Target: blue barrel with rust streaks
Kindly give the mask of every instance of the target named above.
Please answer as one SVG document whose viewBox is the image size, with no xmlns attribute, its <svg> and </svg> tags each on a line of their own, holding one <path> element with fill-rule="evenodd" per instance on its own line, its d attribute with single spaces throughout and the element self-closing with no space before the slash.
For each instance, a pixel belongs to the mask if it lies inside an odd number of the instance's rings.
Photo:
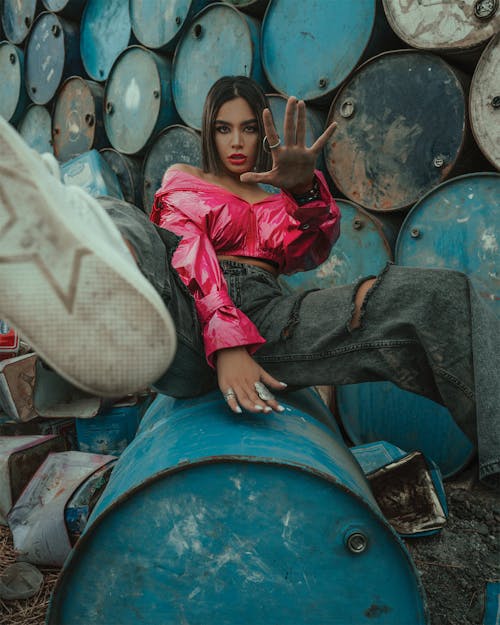
<svg viewBox="0 0 500 625">
<path fill-rule="evenodd" d="M 29 33 L 36 16 L 37 8 L 37 0 L 4 0 L 0 5 L 2 26 L 6 37 L 12 44 L 22 44 L 25 40 Z"/>
<path fill-rule="evenodd" d="M 53 121 L 53 136 L 54 154 L 61 161 L 66 161 L 92 149 L 100 149 L 110 144 L 105 131 L 103 121 L 103 109 L 104 87 L 97 82 L 86 80 L 78 75 L 69 78 L 61 85 L 54 104 Z"/>
<path fill-rule="evenodd" d="M 192 129 L 182 125 L 172 125 L 163 130 L 156 138 L 145 157 L 143 165 L 143 203 L 145 211 L 149 213 L 152 207 L 155 192 L 160 188 L 165 171 L 172 165 L 176 163 L 185 163 L 201 168 L 201 139 L 198 133 Z"/>
<path fill-rule="evenodd" d="M 171 61 L 166 57 L 161 56 L 141 46 L 131 46 L 124 51 L 114 63 L 105 87 L 104 120 L 106 131 L 111 144 L 118 151 L 131 155 L 143 153 L 156 134 L 164 127 L 178 121 L 178 116 L 173 103 L 171 83 Z"/>
<path fill-rule="evenodd" d="M 23 114 L 28 104 L 29 100 L 26 90 L 24 64 L 24 55 L 23 51 L 20 47 L 3 40 L 0 44 L 0 79 L 2 87 L 0 91 L 0 115 L 13 124 L 17 123 Z"/>
<path fill-rule="evenodd" d="M 34 103 L 44 105 L 51 101 L 63 80 L 72 75 L 83 75 L 84 71 L 81 61 L 79 46 L 79 29 L 78 25 L 49 12 L 40 14 L 33 25 L 26 47 L 26 82 L 28 94 Z"/>
<path fill-rule="evenodd" d="M 116 406 L 102 412 L 92 418 L 87 419 L 75 418 L 78 451 L 119 456 L 132 441 L 136 434 L 141 415 L 140 404 L 129 406 Z"/>
<path fill-rule="evenodd" d="M 92 0 L 88 0 L 82 17 L 80 29 L 80 50 L 83 64 L 87 73 L 93 80 L 104 81 L 108 78 L 112 65 L 118 57 L 133 41 L 128 0 Z"/>
<path fill-rule="evenodd" d="M 301 292 L 316 288 L 326 288 L 354 282 L 365 276 L 378 274 L 392 258 L 391 245 L 384 233 L 382 225 L 378 219 L 350 201 L 339 199 L 335 199 L 341 213 L 341 235 L 333 247 L 327 260 L 316 268 L 309 271 L 296 273 L 289 276 L 282 275 L 279 279 L 280 283 L 288 290 Z"/>
<path fill-rule="evenodd" d="M 381 515 L 359 466 L 338 435 L 308 414 L 283 401 L 284 414 L 256 415 L 232 413 L 218 391 L 197 399 L 175 401 L 159 396 L 150 409 L 160 412 L 154 425 L 141 431 L 122 454 L 78 544 L 66 562 L 55 590 L 47 620 L 48 624 L 76 625 L 100 622 L 110 625 L 144 624 L 215 623 L 219 625 L 286 623 L 314 625 L 382 622 L 387 625 L 428 623 L 424 595 L 416 570 L 403 543 Z M 157 403 L 167 402 L 166 414 L 162 416 Z"/>
<path fill-rule="evenodd" d="M 357 69 L 355 73 L 336 95 L 330 109 L 329 121 L 337 121 L 337 128 L 325 147 L 326 163 L 335 185 L 350 199 L 369 209 L 383 211 L 406 209 L 413 204 L 425 193 L 449 177 L 460 167 L 464 167 L 472 152 L 466 144 L 468 139 L 467 114 L 467 77 L 436 55 L 422 51 L 401 50 L 385 53 L 371 59 Z"/>
<path fill-rule="evenodd" d="M 17 127 L 18 131 L 28 145 L 38 152 L 42 154 L 47 152 L 53 154 L 52 129 L 52 118 L 48 109 L 41 105 L 31 104 L 25 112 Z"/>
<path fill-rule="evenodd" d="M 223 3 L 215 3 L 206 8 L 194 17 L 188 28 L 184 32 L 176 48 L 173 65 L 173 80 L 172 87 L 175 104 L 180 116 L 187 125 L 200 131 L 203 106 L 207 93 L 214 82 L 222 76 L 231 75 L 243 75 L 251 77 L 262 85 L 266 85 L 260 58 L 260 34 L 259 23 L 256 19 L 242 13 L 230 5 Z"/>
<path fill-rule="evenodd" d="M 44 7 L 51 12 L 63 15 L 63 16 L 76 21 L 80 21 L 87 0 L 42 0 Z M 111 0 L 106 0 L 107 4 Z"/>
<path fill-rule="evenodd" d="M 104 148 L 99 151 L 101 155 L 115 173 L 118 179 L 125 201 L 143 209 L 142 192 L 142 160 L 136 157 L 127 156 L 111 148 Z"/>
<path fill-rule="evenodd" d="M 169 52 L 173 51 L 182 33 L 188 26 L 195 14 L 202 9 L 213 0 L 130 0 L 130 14 L 133 32 L 140 43 L 148 48 L 165 50 Z"/>
<path fill-rule="evenodd" d="M 324 101 L 329 100 L 335 91 L 351 73 L 362 59 L 394 46 L 394 36 L 385 19 L 383 10 L 378 0 L 366 0 L 355 2 L 351 0 L 309 0 L 306 5 L 296 0 L 273 0 L 268 6 L 262 25 L 262 62 L 267 77 L 272 86 L 281 93 L 301 99 Z"/>
</svg>

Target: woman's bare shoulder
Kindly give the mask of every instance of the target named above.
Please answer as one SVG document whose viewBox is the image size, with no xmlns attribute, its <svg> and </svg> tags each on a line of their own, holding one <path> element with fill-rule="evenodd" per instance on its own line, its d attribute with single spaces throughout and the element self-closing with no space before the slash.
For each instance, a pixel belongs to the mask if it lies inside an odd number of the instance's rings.
<svg viewBox="0 0 500 625">
<path fill-rule="evenodd" d="M 204 172 L 199 168 L 188 164 L 182 163 L 177 163 L 172 165 L 168 168 L 166 173 L 171 172 L 178 171 L 190 174 L 202 179 L 204 178 Z"/>
</svg>

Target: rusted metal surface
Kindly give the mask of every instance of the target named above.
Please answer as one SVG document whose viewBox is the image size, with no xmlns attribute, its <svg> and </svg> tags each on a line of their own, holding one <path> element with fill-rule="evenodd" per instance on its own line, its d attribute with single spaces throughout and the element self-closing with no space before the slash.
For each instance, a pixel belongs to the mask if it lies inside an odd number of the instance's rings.
<svg viewBox="0 0 500 625">
<path fill-rule="evenodd" d="M 55 102 L 52 127 L 54 154 L 61 161 L 66 161 L 92 149 L 99 149 L 109 145 L 103 122 L 103 107 L 104 89 L 101 85 L 78 76 L 66 79 L 59 91 Z"/>
<path fill-rule="evenodd" d="M 462 51 L 482 45 L 500 29 L 500 12 L 498 0 L 463 0 L 459 1 L 441 0 L 383 0 L 385 11 L 390 25 L 400 38 L 414 48 L 457 52 Z"/>
<path fill-rule="evenodd" d="M 0 42 L 0 74 L 2 81 L 2 88 L 0 91 L 0 115 L 15 125 L 20 120 L 28 104 L 28 98 L 25 85 L 24 56 L 23 50 L 19 47 L 6 41 Z"/>
<path fill-rule="evenodd" d="M 437 56 L 427 52 L 403 50 L 384 53 L 371 59 L 357 69 L 353 76 L 337 94 L 331 105 L 328 122 L 337 121 L 338 127 L 325 147 L 326 164 L 335 184 L 348 198 L 366 208 L 378 211 L 391 211 L 407 208 L 428 191 L 451 175 L 455 168 L 460 166 L 466 138 L 466 77 Z"/>
<path fill-rule="evenodd" d="M 469 112 L 472 129 L 476 142 L 484 155 L 496 168 L 500 170 L 500 34 L 497 34 L 490 42 L 483 52 L 474 72 L 471 85 L 469 103 Z"/>
<path fill-rule="evenodd" d="M 37 0 L 3 0 L 0 6 L 2 24 L 5 35 L 10 42 L 14 44 L 22 44 L 25 40 L 29 33 L 35 18 L 37 7 Z"/>
<path fill-rule="evenodd" d="M 6 360 L 0 361 L 0 408 L 11 418 L 18 421 L 28 421 L 37 416 L 34 404 L 34 390 L 36 375 L 36 362 L 37 358 L 36 354 L 31 353 L 16 357 Z"/>
</svg>

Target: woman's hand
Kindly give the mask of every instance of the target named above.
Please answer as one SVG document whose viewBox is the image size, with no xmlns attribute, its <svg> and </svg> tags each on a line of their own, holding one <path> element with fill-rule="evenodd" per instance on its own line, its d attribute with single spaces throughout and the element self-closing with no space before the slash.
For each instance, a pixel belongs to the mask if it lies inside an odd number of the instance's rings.
<svg viewBox="0 0 500 625">
<path fill-rule="evenodd" d="M 286 384 L 279 382 L 258 365 L 248 353 L 245 347 L 234 347 L 219 350 L 217 354 L 216 367 L 219 387 L 229 407 L 236 413 L 242 413 L 241 408 L 254 413 L 277 411 L 281 412 L 285 409 L 275 400 L 270 389 L 279 390 L 286 388 Z"/>
<path fill-rule="evenodd" d="M 269 184 L 286 190 L 295 194 L 303 194 L 310 190 L 313 185 L 313 176 L 317 158 L 326 143 L 336 128 L 336 122 L 331 123 L 309 149 L 305 144 L 306 134 L 306 109 L 304 101 L 299 101 L 294 97 L 290 97 L 287 103 L 284 120 L 284 135 L 281 139 L 276 130 L 270 110 L 266 108 L 263 113 L 263 120 L 266 136 L 265 143 L 266 147 L 280 144 L 271 149 L 272 157 L 272 169 L 267 172 L 258 173 L 248 172 L 239 176 L 242 182 L 262 183 Z"/>
</svg>

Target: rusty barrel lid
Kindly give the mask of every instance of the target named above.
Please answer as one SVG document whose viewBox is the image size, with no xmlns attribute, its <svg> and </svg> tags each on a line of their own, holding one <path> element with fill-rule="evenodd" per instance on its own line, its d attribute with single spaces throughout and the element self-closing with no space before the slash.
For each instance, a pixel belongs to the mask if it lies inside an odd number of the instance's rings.
<svg viewBox="0 0 500 625">
<path fill-rule="evenodd" d="M 460 52 L 482 45 L 500 29 L 500 12 L 498 0 L 467 0 L 459 2 L 451 2 L 447 0 L 432 0 L 432 2 L 422 2 L 422 0 L 383 0 L 384 9 L 389 23 L 398 36 L 409 45 L 416 49 L 437 50 L 449 52 Z"/>
<path fill-rule="evenodd" d="M 191 128 L 181 125 L 173 125 L 164 129 L 156 138 L 145 157 L 143 165 L 143 203 L 145 211 L 149 214 L 152 208 L 155 192 L 160 188 L 165 171 L 172 165 L 176 163 L 185 163 L 201 168 L 201 140 L 199 134 Z"/>
<path fill-rule="evenodd" d="M 43 105 L 51 101 L 63 80 L 72 75 L 82 75 L 84 72 L 80 57 L 79 42 L 79 30 L 78 25 L 50 12 L 45 12 L 40 14 L 33 25 L 26 46 L 26 81 L 28 94 L 34 103 Z"/>
<path fill-rule="evenodd" d="M 17 123 L 23 114 L 29 101 L 26 90 L 24 64 L 25 55 L 20 47 L 3 40 L 0 44 L 0 76 L 2 87 L 0 91 L 0 115 L 13 124 Z"/>
<path fill-rule="evenodd" d="M 146 2 L 142 0 L 130 0 L 130 14 L 133 32 L 139 43 L 149 48 L 167 51 L 172 51 L 178 41 L 181 34 L 191 21 L 194 15 L 213 0 L 150 0 Z"/>
<path fill-rule="evenodd" d="M 17 127 L 18 131 L 28 145 L 40 153 L 49 153 L 53 154 L 52 133 L 52 118 L 49 110 L 45 107 L 41 105 L 31 104 L 26 110 Z"/>
<path fill-rule="evenodd" d="M 214 82 L 222 76 L 231 75 L 243 75 L 251 77 L 263 85 L 264 79 L 260 58 L 260 33 L 258 21 L 225 3 L 216 3 L 209 6 L 195 16 L 189 26 L 184 32 L 176 48 L 173 64 L 173 95 L 176 107 L 185 124 L 200 131 L 203 106 L 207 93 Z"/>
<path fill-rule="evenodd" d="M 28 35 L 35 19 L 37 8 L 37 0 L 4 0 L 0 4 L 1 20 L 5 36 L 12 44 L 22 44 Z"/>
<path fill-rule="evenodd" d="M 157 133 L 163 128 L 178 121 L 178 116 L 173 104 L 171 86 L 171 62 L 169 58 L 160 55 L 141 46 L 131 46 L 120 54 L 113 66 L 105 87 L 104 118 L 105 128 L 111 144 L 117 150 L 129 155 L 142 153 Z"/>
<path fill-rule="evenodd" d="M 437 55 L 423 51 L 399 50 L 384 53 L 370 59 L 358 68 L 337 94 L 331 105 L 328 122 L 337 121 L 337 128 L 325 147 L 325 157 L 328 170 L 336 186 L 348 198 L 366 208 L 378 211 L 406 209 L 425 193 L 450 176 L 461 157 L 467 130 L 466 93 L 463 84 L 464 76 Z"/>
<path fill-rule="evenodd" d="M 482 153 L 496 168 L 500 170 L 500 34 L 497 34 L 490 42 L 483 52 L 473 74 L 469 98 L 469 114 L 473 133 L 476 141 Z"/>
<path fill-rule="evenodd" d="M 54 154 L 61 161 L 65 161 L 94 148 L 98 149 L 109 145 L 103 124 L 103 115 L 102 111 L 104 90 L 103 86 L 98 83 L 86 80 L 79 76 L 74 76 L 67 79 L 62 85 L 57 95 L 54 106 L 52 130 L 53 136 Z"/>
<path fill-rule="evenodd" d="M 125 201 L 143 209 L 142 192 L 142 162 L 140 158 L 125 155 L 112 148 L 104 148 L 99 151 L 101 155 L 115 173 L 118 179 Z"/>
<path fill-rule="evenodd" d="M 132 42 L 132 36 L 131 23 L 128 3 L 121 0 L 108 0 L 104 3 L 100 0 L 87 0 L 80 27 L 80 50 L 83 64 L 87 73 L 93 80 L 104 81 L 108 78 L 112 65 L 118 57 Z"/>
</svg>

